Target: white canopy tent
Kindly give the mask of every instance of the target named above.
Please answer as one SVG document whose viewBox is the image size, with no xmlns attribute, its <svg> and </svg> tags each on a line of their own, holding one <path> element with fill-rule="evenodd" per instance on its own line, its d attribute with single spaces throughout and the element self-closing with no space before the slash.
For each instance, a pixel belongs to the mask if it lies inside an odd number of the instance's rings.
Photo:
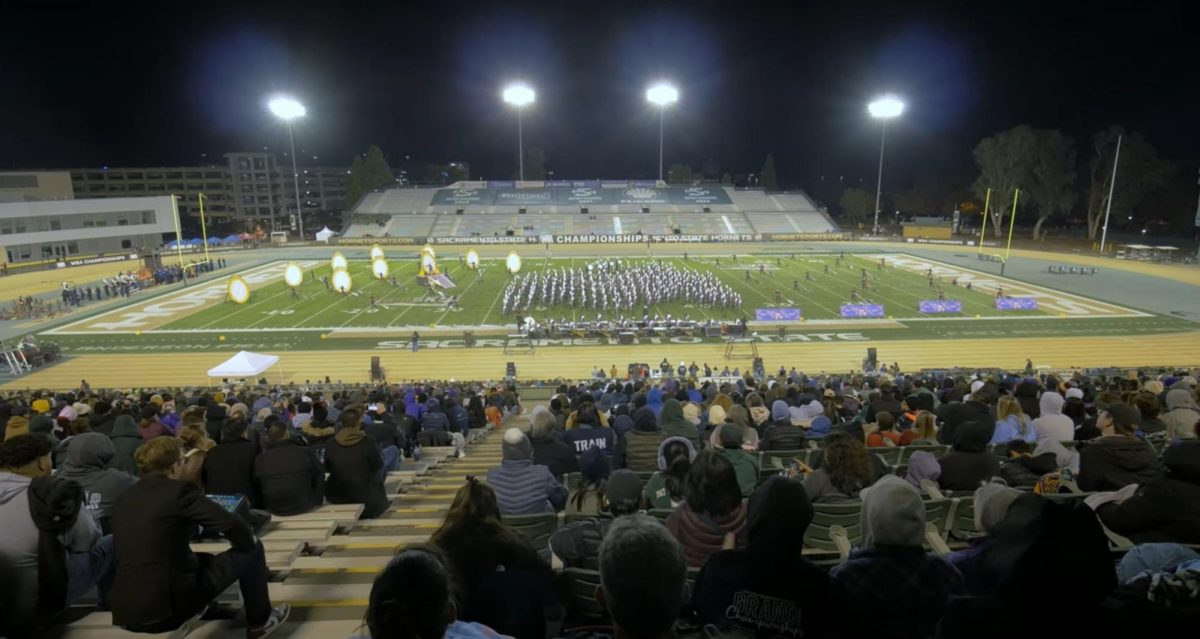
<svg viewBox="0 0 1200 639">
<path fill-rule="evenodd" d="M 316 241 L 324 243 L 328 243 L 330 238 L 337 234 L 326 226 L 322 230 L 317 232 L 315 236 Z"/>
<path fill-rule="evenodd" d="M 256 376 L 278 364 L 280 358 L 276 356 L 245 351 L 241 351 L 218 366 L 208 370 L 207 375 L 211 378 L 243 378 Z"/>
</svg>

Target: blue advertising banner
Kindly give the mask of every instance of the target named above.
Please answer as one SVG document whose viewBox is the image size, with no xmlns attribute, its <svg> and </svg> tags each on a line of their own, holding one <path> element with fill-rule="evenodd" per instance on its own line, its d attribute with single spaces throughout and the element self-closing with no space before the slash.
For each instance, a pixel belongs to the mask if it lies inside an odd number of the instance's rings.
<svg viewBox="0 0 1200 639">
<path fill-rule="evenodd" d="M 921 300 L 919 303 L 919 312 L 928 314 L 941 313 L 962 313 L 962 302 L 959 300 Z"/>
<path fill-rule="evenodd" d="M 998 310 L 1038 310 L 1038 303 L 1036 298 L 1028 297 L 1003 297 L 995 299 L 995 305 Z"/>
<path fill-rule="evenodd" d="M 801 319 L 801 308 L 755 308 L 755 319 L 759 321 L 793 321 Z"/>
<path fill-rule="evenodd" d="M 885 317 L 884 306 L 877 304 L 844 304 L 840 306 L 840 316 L 845 317 L 859 318 L 862 317 Z"/>
</svg>

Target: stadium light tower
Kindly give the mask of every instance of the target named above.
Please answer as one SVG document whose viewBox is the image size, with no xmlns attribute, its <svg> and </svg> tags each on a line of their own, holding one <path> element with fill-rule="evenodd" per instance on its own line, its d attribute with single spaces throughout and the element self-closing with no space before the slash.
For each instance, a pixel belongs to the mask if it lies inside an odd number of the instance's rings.
<svg viewBox="0 0 1200 639">
<path fill-rule="evenodd" d="M 678 101 L 678 90 L 673 86 L 669 84 L 660 82 L 653 85 L 646 90 L 646 99 L 659 107 L 660 117 L 659 173 L 658 179 L 663 181 L 663 145 L 664 113 L 666 107 Z"/>
<path fill-rule="evenodd" d="M 293 129 L 293 120 L 305 116 L 306 110 L 302 104 L 293 98 L 285 96 L 276 96 L 269 101 L 268 106 L 273 114 L 287 123 L 288 128 L 292 162 L 293 166 L 293 176 L 298 225 L 300 240 L 304 241 L 304 233 L 302 211 L 302 203 L 299 192 L 298 183 L 298 174 Z M 275 217 L 272 213 L 272 231 L 274 231 Z"/>
<path fill-rule="evenodd" d="M 877 183 L 877 189 L 874 216 L 873 234 L 877 235 L 879 231 L 879 220 L 884 150 L 886 135 L 886 128 L 888 120 L 899 116 L 903 113 L 905 105 L 897 96 L 886 95 L 869 103 L 868 110 L 871 116 L 882 121 L 881 143 Z"/>
<path fill-rule="evenodd" d="M 523 161 L 523 149 L 522 112 L 525 107 L 535 101 L 536 95 L 533 89 L 526 84 L 518 83 L 510 85 L 503 90 L 502 96 L 504 101 L 516 108 L 518 125 L 518 145 L 519 179 L 524 182 Z"/>
</svg>

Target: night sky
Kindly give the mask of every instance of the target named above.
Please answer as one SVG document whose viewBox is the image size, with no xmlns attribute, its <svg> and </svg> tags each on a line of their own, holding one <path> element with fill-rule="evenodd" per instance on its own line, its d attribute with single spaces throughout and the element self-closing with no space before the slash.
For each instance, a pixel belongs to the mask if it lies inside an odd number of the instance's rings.
<svg viewBox="0 0 1200 639">
<path fill-rule="evenodd" d="M 220 162 L 220 152 L 285 147 L 286 130 L 265 111 L 265 97 L 280 89 L 305 101 L 310 114 L 295 130 L 302 158 L 317 155 L 319 164 L 348 165 L 353 154 L 378 143 L 390 161 L 469 161 L 473 177 L 508 179 L 515 166 L 516 116 L 498 97 L 507 80 L 526 79 L 539 93 L 525 120 L 525 145 L 542 147 L 556 178 L 652 178 L 657 172 L 657 111 L 643 100 L 646 85 L 662 77 L 678 84 L 682 101 L 666 113 L 667 163 L 685 161 L 697 168 L 710 156 L 732 173 L 757 172 L 766 154 L 774 152 L 784 186 L 807 186 L 822 175 L 874 179 L 880 127 L 865 114 L 865 102 L 884 91 L 903 95 L 910 110 L 888 129 L 889 179 L 901 184 L 931 173 L 973 177 L 971 150 L 980 138 L 1018 124 L 1063 129 L 1082 147 L 1092 132 L 1114 123 L 1142 133 L 1167 157 L 1182 160 L 1200 158 L 1200 2 L 1085 3 L 1069 2 L 635 2 L 380 2 L 302 3 L 159 3 L 138 11 L 113 3 L 91 3 L 71 9 L 50 1 L 0 7 L 6 37 L 0 47 L 0 168 L 175 165 Z"/>
</svg>

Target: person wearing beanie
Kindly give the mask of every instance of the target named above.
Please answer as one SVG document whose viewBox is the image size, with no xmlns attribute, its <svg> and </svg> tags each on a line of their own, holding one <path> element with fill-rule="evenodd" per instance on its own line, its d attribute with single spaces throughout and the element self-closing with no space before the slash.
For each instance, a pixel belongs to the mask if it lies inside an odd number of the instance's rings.
<svg viewBox="0 0 1200 639">
<path fill-rule="evenodd" d="M 28 406 L 18 405 L 12 409 L 12 413 L 7 422 L 5 430 L 4 439 L 6 440 L 20 436 L 29 434 Z"/>
<path fill-rule="evenodd" d="M 694 446 L 699 446 L 699 430 L 697 426 L 684 418 L 682 405 L 676 398 L 669 398 L 664 401 L 660 415 L 660 424 L 663 432 L 670 437 L 684 437 L 690 440 Z"/>
<path fill-rule="evenodd" d="M 667 434 L 659 427 L 652 411 L 646 408 L 638 408 L 632 416 L 633 428 L 618 439 L 613 464 L 614 468 L 623 468 L 638 472 L 651 472 L 657 469 L 658 451 Z"/>
<path fill-rule="evenodd" d="M 611 469 L 608 456 L 601 450 L 597 448 L 591 448 L 579 457 L 580 481 L 569 497 L 566 509 L 566 513 L 570 516 L 598 516 L 601 511 L 606 483 L 611 473 Z"/>
<path fill-rule="evenodd" d="M 1139 484 L 1158 479 L 1162 473 L 1162 467 L 1152 446 L 1134 435 L 1142 417 L 1137 409 L 1122 402 L 1112 402 L 1097 417 L 1097 425 L 1103 435 L 1082 446 L 1080 452 L 1078 485 L 1084 492 L 1118 490 L 1129 484 Z"/>
<path fill-rule="evenodd" d="M 500 510 L 503 515 L 517 515 L 558 512 L 564 509 L 569 491 L 550 472 L 546 466 L 534 465 L 532 459 L 532 444 L 520 429 L 510 428 L 503 433 L 501 464 L 487 471 L 487 484 L 495 493 Z"/>
<path fill-rule="evenodd" d="M 729 461 L 734 468 L 742 496 L 747 498 L 753 493 L 759 478 L 760 464 L 758 455 L 746 452 L 742 447 L 744 437 L 740 426 L 730 423 L 720 425 L 715 434 L 721 447 L 716 449 L 720 455 Z"/>
<path fill-rule="evenodd" d="M 803 544 L 799 543 L 813 519 L 814 511 L 802 487 L 796 482 L 780 477 L 772 477 L 754 492 L 748 503 L 746 546 L 742 549 L 724 549 L 711 556 L 698 576 L 693 589 L 690 609 L 701 623 L 714 625 L 718 630 L 733 636 L 759 636 L 826 637 L 833 629 L 833 598 L 827 574 L 802 556 Z"/>
<path fill-rule="evenodd" d="M 699 405 L 691 401 L 683 403 L 682 410 L 684 419 L 690 423 L 698 429 L 701 423 L 701 413 Z"/>
<path fill-rule="evenodd" d="M 991 422 L 968 422 L 961 425 L 958 430 L 958 439 L 954 444 L 951 452 L 943 456 L 939 461 L 941 468 L 938 484 L 944 490 L 963 491 L 972 492 L 982 484 L 1000 475 L 999 458 L 987 449 L 995 424 Z"/>
<path fill-rule="evenodd" d="M 871 613 L 847 616 L 846 636 L 877 637 L 928 637 L 933 635 L 951 597 L 967 594 L 963 576 L 945 559 L 924 551 L 925 509 L 920 493 L 903 479 L 889 474 L 862 492 L 862 546 L 852 552 L 847 561 L 832 568 L 829 574 L 831 583 L 840 588 L 856 610 Z"/>
<path fill-rule="evenodd" d="M 1162 457 L 1166 470 L 1163 476 L 1140 483 L 1133 495 L 1120 501 L 1111 501 L 1098 506 L 1096 512 L 1103 524 L 1114 532 L 1129 538 L 1136 544 L 1171 542 L 1181 544 L 1200 544 L 1200 442 L 1185 441 L 1176 443 L 1167 448 Z"/>
<path fill-rule="evenodd" d="M 974 492 L 974 526 L 983 536 L 969 538 L 967 548 L 952 552 L 946 557 L 963 575 L 968 592 L 978 595 L 993 592 L 997 586 L 996 576 L 986 560 L 991 532 L 1005 517 L 1010 506 L 1022 493 L 1001 483 L 988 481 Z"/>
<path fill-rule="evenodd" d="M 727 421 L 727 414 L 725 408 L 720 405 L 714 404 L 708 408 L 706 426 L 705 430 L 701 433 L 701 442 L 705 442 L 710 446 L 715 447 L 720 445 L 714 441 L 716 431 L 721 425 Z"/>
<path fill-rule="evenodd" d="M 779 450 L 799 450 L 805 448 L 805 432 L 803 428 L 792 424 L 791 413 L 786 402 L 782 400 L 776 400 L 772 403 L 771 412 L 771 421 L 763 431 L 759 446 L 760 450 L 766 451 Z"/>
<path fill-rule="evenodd" d="M 612 472 L 604 484 L 597 514 L 608 516 L 583 519 L 562 526 L 550 537 L 551 565 L 556 571 L 565 568 L 580 568 L 595 569 L 600 546 L 611 525 L 619 518 L 640 513 L 642 505 L 642 482 L 635 472 L 623 468 Z M 602 460 L 603 456 L 598 456 L 596 460 Z"/>
</svg>

